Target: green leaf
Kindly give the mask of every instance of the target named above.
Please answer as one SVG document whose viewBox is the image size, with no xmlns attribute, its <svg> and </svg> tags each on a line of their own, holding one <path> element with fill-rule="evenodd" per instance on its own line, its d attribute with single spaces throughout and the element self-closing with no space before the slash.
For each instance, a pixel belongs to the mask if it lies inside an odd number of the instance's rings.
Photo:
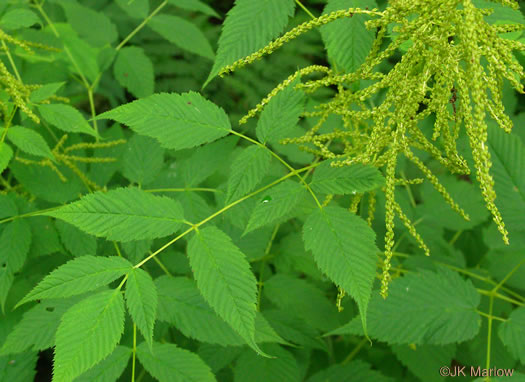
<svg viewBox="0 0 525 382">
<path fill-rule="evenodd" d="M 413 374 L 419 377 L 422 381 L 435 382 L 443 381 L 446 379 L 438 373 L 429 375 L 429 370 L 437 370 L 444 365 L 450 365 L 456 353 L 456 344 L 450 344 L 445 346 L 427 345 L 412 346 L 406 345 L 393 345 L 392 350 L 401 363 L 407 367 Z"/>
<path fill-rule="evenodd" d="M 154 72 L 153 65 L 149 57 L 145 54 L 143 49 L 136 47 L 123 47 L 118 53 L 114 66 L 114 75 L 118 82 L 132 94 L 137 98 L 141 98 L 149 96 L 154 92 Z"/>
<path fill-rule="evenodd" d="M 94 46 L 101 46 L 115 42 L 118 37 L 117 28 L 103 12 L 98 12 L 92 9 L 73 2 L 60 2 L 60 4 L 64 9 L 68 22 L 80 36 Z"/>
<path fill-rule="evenodd" d="M 212 8 L 208 5 L 204 3 L 199 0 L 168 0 L 168 2 L 179 8 L 191 11 L 201 12 L 201 13 L 218 18 L 221 18 L 219 14 Z"/>
<path fill-rule="evenodd" d="M 61 242 L 72 255 L 76 257 L 87 255 L 95 256 L 97 249 L 97 242 L 94 236 L 86 234 L 76 227 L 68 223 L 58 220 L 56 222 L 56 227 L 59 233 Z"/>
<path fill-rule="evenodd" d="M 65 312 L 77 301 L 73 299 L 65 300 L 53 300 L 43 301 L 33 307 L 25 313 L 22 319 L 9 334 L 0 351 L 1 355 L 10 354 L 15 354 L 23 352 L 27 350 L 41 351 L 54 346 L 55 340 L 55 334 L 59 325 L 60 319 Z"/>
<path fill-rule="evenodd" d="M 333 365 L 315 374 L 306 381 L 309 382 L 367 382 L 371 381 L 378 382 L 391 382 L 395 381 L 393 378 L 387 377 L 377 370 L 372 369 L 372 366 L 360 360 L 356 360 L 346 364 L 339 364 Z"/>
<path fill-rule="evenodd" d="M 179 229 L 183 220 L 181 204 L 167 197 L 159 197 L 135 188 L 119 188 L 106 192 L 96 192 L 85 196 L 78 201 L 64 206 L 52 211 L 42 213 L 65 221 L 92 235 L 118 241 L 129 241 L 158 238 L 172 234 Z"/>
<path fill-rule="evenodd" d="M 69 297 L 97 289 L 110 283 L 128 272 L 132 269 L 132 264 L 123 258 L 115 256 L 111 257 L 97 257 L 88 255 L 76 258 L 62 265 L 49 274 L 20 301 L 17 306 L 33 300 Z"/>
<path fill-rule="evenodd" d="M 266 382 L 270 381 L 289 382 L 297 382 L 301 380 L 299 367 L 293 354 L 278 345 L 273 344 L 269 344 L 264 347 L 265 351 L 275 356 L 275 358 L 269 358 L 261 357 L 253 352 L 245 350 L 241 355 L 237 361 L 234 370 L 234 378 L 235 382 Z"/>
<path fill-rule="evenodd" d="M 268 105 L 264 108 L 262 112 L 256 128 L 256 133 L 258 140 L 262 143 L 276 143 L 280 140 L 289 136 L 290 131 L 297 125 L 300 116 L 304 109 L 305 98 L 303 90 L 295 90 L 294 88 L 300 81 L 296 79 L 269 101 Z"/>
<path fill-rule="evenodd" d="M 227 235 L 214 226 L 210 226 L 198 231 L 191 239 L 188 244 L 188 255 L 197 285 L 203 296 L 213 309 L 256 351 L 261 352 L 255 341 L 255 327 L 257 283 L 244 254 L 236 247 Z"/>
<path fill-rule="evenodd" d="M 376 274 L 377 255 L 379 251 L 375 244 L 375 232 L 361 218 L 341 207 L 326 207 L 316 211 L 307 218 L 303 227 L 303 238 L 306 249 L 312 251 L 316 262 L 321 270 L 334 282 L 352 296 L 357 303 L 362 319 L 363 327 L 366 335 L 366 312 Z"/>
<path fill-rule="evenodd" d="M 155 322 L 157 306 L 157 289 L 150 275 L 144 270 L 138 268 L 132 270 L 129 274 L 126 284 L 126 304 L 134 323 L 136 324 L 151 348 L 153 339 L 153 330 Z"/>
<path fill-rule="evenodd" d="M 7 224 L 0 236 L 0 266 L 8 269 L 13 273 L 21 270 L 24 264 L 31 245 L 31 228 L 26 220 L 17 219 Z"/>
<path fill-rule="evenodd" d="M 160 145 L 158 141 L 150 137 L 135 134 L 128 140 L 122 160 L 122 164 L 123 168 L 122 173 L 130 182 L 134 182 L 142 185 L 146 185 L 152 182 L 159 173 L 164 163 L 164 150 Z"/>
<path fill-rule="evenodd" d="M 250 146 L 242 151 L 242 152 L 233 162 L 231 166 L 230 175 L 228 182 L 228 187 L 226 203 L 237 199 L 245 195 L 249 192 L 253 190 L 255 186 L 259 183 L 266 174 L 269 169 L 271 157 L 267 150 L 258 146 Z"/>
<path fill-rule="evenodd" d="M 213 60 L 215 55 L 211 46 L 205 35 L 203 33 L 195 24 L 180 17 L 171 15 L 156 15 L 147 25 L 167 40 L 180 48 L 208 59 Z"/>
<path fill-rule="evenodd" d="M 5 381 L 22 382 L 35 380 L 36 368 L 37 361 L 39 357 L 37 352 L 27 352 L 25 353 L 7 357 L 0 357 L 0 380 Z"/>
<path fill-rule="evenodd" d="M 7 137 L 16 147 L 25 152 L 32 155 L 48 158 L 54 160 L 54 157 L 47 143 L 41 135 L 35 131 L 31 129 L 19 126 L 11 126 L 7 132 Z M 4 128 L 0 128 L 0 134 L 4 133 Z"/>
<path fill-rule="evenodd" d="M 489 127 L 488 144 L 491 156 L 492 165 L 491 172 L 493 174 L 495 183 L 495 189 L 497 196 L 496 203 L 501 212 L 504 222 L 512 228 L 521 230 L 525 229 L 523 217 L 525 216 L 525 151 L 524 146 L 517 135 L 508 134 L 496 127 Z"/>
<path fill-rule="evenodd" d="M 365 22 L 371 18 L 364 15 L 355 14 L 351 17 L 334 21 L 321 27 L 321 33 L 327 52 L 329 59 L 333 60 L 335 64 L 346 72 L 353 72 L 363 63 L 371 48 L 375 37 L 375 31 L 366 29 Z M 372 9 L 377 7 L 376 0 L 329 0 L 324 10 L 324 14 L 343 9 L 354 8 L 365 8 Z"/>
<path fill-rule="evenodd" d="M 117 346 L 113 352 L 109 356 L 74 380 L 74 382 L 113 382 L 117 381 L 124 371 L 128 363 L 133 349 L 123 346 Z"/>
<path fill-rule="evenodd" d="M 180 94 L 173 94 L 161 93 L 123 105 L 100 115 L 98 118 L 108 118 L 127 125 L 137 133 L 155 138 L 160 142 L 163 147 L 177 150 L 195 147 L 205 143 L 211 142 L 229 134 L 231 128 L 229 119 L 224 110 L 207 100 L 199 94 L 194 92 Z"/>
<path fill-rule="evenodd" d="M 144 342 L 137 347 L 137 355 L 141 363 L 149 373 L 161 382 L 212 382 L 216 380 L 209 367 L 195 354 L 187 350 L 180 348 L 173 344 L 164 344 L 154 343 L 152 352 Z"/>
<path fill-rule="evenodd" d="M 525 343 L 523 340 L 525 337 L 525 307 L 522 306 L 512 311 L 507 321 L 503 322 L 500 326 L 498 333 L 501 340 L 515 359 L 520 360 L 521 364 L 525 364 Z"/>
<path fill-rule="evenodd" d="M 56 93 L 66 82 L 56 82 L 52 83 L 46 84 L 33 91 L 28 99 L 32 102 L 35 103 L 41 102 L 47 99 Z"/>
<path fill-rule="evenodd" d="M 314 191 L 319 193 L 343 195 L 361 193 L 373 190 L 384 185 L 385 181 L 378 169 L 372 166 L 366 166 L 361 164 L 357 164 L 349 166 L 339 167 L 333 167 L 329 164 L 333 161 L 323 161 L 320 166 L 316 168 L 310 186 Z"/>
<path fill-rule="evenodd" d="M 38 105 L 38 109 L 44 120 L 59 129 L 67 132 L 76 133 L 85 133 L 93 136 L 97 136 L 97 133 L 93 130 L 79 111 L 71 106 L 63 104 L 43 104 Z"/>
<path fill-rule="evenodd" d="M 130 16 L 136 18 L 140 19 L 144 19 L 148 16 L 149 12 L 149 0 L 116 0 L 116 4 Z"/>
<path fill-rule="evenodd" d="M 392 344 L 416 344 L 442 345 L 469 340 L 478 333 L 481 323 L 481 319 L 476 310 L 480 302 L 480 296 L 470 281 L 465 281 L 456 273 L 447 269 L 439 268 L 437 273 L 423 270 L 419 273 L 410 273 L 405 276 L 393 280 L 389 288 L 389 297 L 385 300 L 377 294 L 373 295 L 369 303 L 367 319 L 368 327 L 368 333 L 372 338 Z M 362 334 L 360 318 L 356 317 L 348 324 L 328 334 Z"/>
<path fill-rule="evenodd" d="M 302 185 L 293 181 L 287 180 L 273 187 L 267 192 L 262 194 L 265 195 L 259 200 L 250 217 L 248 224 L 243 234 L 250 232 L 267 224 L 274 223 L 280 221 L 293 211 L 298 203 L 302 200 L 306 192 Z"/>
<path fill-rule="evenodd" d="M 7 30 L 14 30 L 22 28 L 28 28 L 35 24 L 39 24 L 40 20 L 36 13 L 28 9 L 19 8 L 17 9 L 13 9 L 9 11 L 1 17 L 0 22 L 0 28 Z"/>
<path fill-rule="evenodd" d="M 13 155 L 13 152 L 11 148 L 8 144 L 4 142 L 0 142 L 0 174 L 6 169 Z"/>
<path fill-rule="evenodd" d="M 288 23 L 289 18 L 293 15 L 296 3 L 292 0 L 263 0 L 259 1 L 245 0 L 237 0 L 234 6 L 228 13 L 219 39 L 217 55 L 212 69 L 204 86 L 216 76 L 222 69 L 238 60 L 247 56 L 262 48 L 273 39 L 282 33 Z"/>
<path fill-rule="evenodd" d="M 91 296 L 74 305 L 64 314 L 56 333 L 56 343 L 54 360 L 53 381 L 71 381 L 89 369 L 112 353 L 116 347 L 124 330 L 124 322 L 125 314 L 123 297 L 120 290 L 108 290 Z"/>
</svg>

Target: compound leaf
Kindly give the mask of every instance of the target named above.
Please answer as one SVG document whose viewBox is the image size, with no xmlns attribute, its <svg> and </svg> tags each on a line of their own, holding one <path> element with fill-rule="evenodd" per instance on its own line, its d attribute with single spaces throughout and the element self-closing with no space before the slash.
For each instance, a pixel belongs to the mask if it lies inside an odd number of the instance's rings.
<svg viewBox="0 0 525 382">
<path fill-rule="evenodd" d="M 118 380 L 118 379 L 124 371 L 128 363 L 133 349 L 123 346 L 118 345 L 115 349 L 109 356 L 74 380 L 74 382 L 113 382 Z"/>
<path fill-rule="evenodd" d="M 307 218 L 303 228 L 303 238 L 306 249 L 313 252 L 314 258 L 319 267 L 328 277 L 352 296 L 357 303 L 361 314 L 363 327 L 366 334 L 366 313 L 376 272 L 377 255 L 379 251 L 375 244 L 375 232 L 359 217 L 341 207 L 326 207 L 316 211 Z"/>
<path fill-rule="evenodd" d="M 510 315 L 507 321 L 503 322 L 500 326 L 498 333 L 500 338 L 515 359 L 519 359 L 521 363 L 525 363 L 525 344 L 523 340 L 525 337 L 525 307 L 521 307 L 514 310 Z"/>
<path fill-rule="evenodd" d="M 63 220 L 92 235 L 118 241 L 129 241 L 158 238 L 172 234 L 178 230 L 183 220 L 183 213 L 180 203 L 169 198 L 157 196 L 135 188 L 120 188 L 105 192 L 96 192 L 85 196 L 78 201 L 43 214 Z"/>
<path fill-rule="evenodd" d="M 260 352 L 255 340 L 255 327 L 257 282 L 243 253 L 234 245 L 229 236 L 214 226 L 210 226 L 198 231 L 188 243 L 188 254 L 190 263 L 198 287 L 205 299 L 214 310 L 256 351 Z"/>
<path fill-rule="evenodd" d="M 180 348 L 173 344 L 165 344 L 153 343 L 153 350 L 150 350 L 146 344 L 142 343 L 137 348 L 137 355 L 141 363 L 149 373 L 161 382 L 212 382 L 216 380 L 208 365 L 197 355 L 187 350 Z"/>
<path fill-rule="evenodd" d="M 132 264 L 123 258 L 115 256 L 111 257 L 99 257 L 87 255 L 76 258 L 59 267 L 48 275 L 30 292 L 17 304 L 20 305 L 26 302 L 39 299 L 68 297 L 91 291 L 108 284 L 128 272 L 132 269 Z"/>
<path fill-rule="evenodd" d="M 56 333 L 56 343 L 54 361 L 53 382 L 71 381 L 101 361 L 114 351 L 120 339 L 124 329 L 124 322 L 125 314 L 123 297 L 120 290 L 108 290 L 88 297 L 71 307 L 63 316 Z"/>
<path fill-rule="evenodd" d="M 150 275 L 144 270 L 138 268 L 132 270 L 128 275 L 126 283 L 126 304 L 134 323 L 135 323 L 143 335 L 150 347 L 152 346 L 153 334 L 153 330 L 155 322 L 157 306 L 157 289 Z"/>
<path fill-rule="evenodd" d="M 137 133 L 155 138 L 160 142 L 163 147 L 177 150 L 195 147 L 205 143 L 211 142 L 229 134 L 231 124 L 225 111 L 196 92 L 189 92 L 181 94 L 175 94 L 161 93 L 123 105 L 100 115 L 98 118 L 108 118 L 127 125 Z"/>
</svg>

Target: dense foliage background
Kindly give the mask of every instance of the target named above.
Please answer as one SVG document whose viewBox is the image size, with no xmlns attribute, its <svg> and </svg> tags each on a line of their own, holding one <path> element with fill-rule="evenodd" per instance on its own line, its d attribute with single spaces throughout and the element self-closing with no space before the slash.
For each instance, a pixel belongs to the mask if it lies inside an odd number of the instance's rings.
<svg viewBox="0 0 525 382">
<path fill-rule="evenodd" d="M 264 58 L 221 78 L 209 73 L 230 64 L 227 49 L 216 49 L 226 17 L 243 19 L 229 30 L 231 51 L 246 49 L 252 39 L 260 49 L 285 31 L 329 11 L 354 7 L 384 10 L 388 2 L 371 0 L 237 1 L 235 7 L 251 7 L 249 23 L 235 12 L 234 1 L 174 0 L 12 0 L 0 2 L 0 115 L 0 380 L 4 382 L 53 381 L 283 381 L 440 381 L 440 367 L 468 367 L 514 369 L 513 380 L 525 379 L 525 102 L 506 80 L 502 85 L 502 101 L 515 129 L 508 135 L 489 122 L 489 146 L 498 205 L 509 233 L 510 245 L 505 245 L 483 201 L 475 175 L 453 175 L 428 154 L 416 152 L 470 217 L 468 222 L 455 213 L 429 182 L 399 183 L 394 196 L 431 252 L 427 257 L 404 220 L 397 218 L 388 298 L 380 297 L 385 227 L 384 168 L 366 166 L 334 168 L 315 153 L 281 141 L 284 137 L 301 137 L 317 123 L 304 114 L 337 94 L 338 86 L 328 86 L 312 94 L 294 92 L 291 86 L 271 99 L 260 115 L 239 126 L 238 121 L 293 72 L 310 65 L 332 65 L 342 73 L 354 71 L 369 52 L 376 32 L 363 26 L 372 17 L 360 15 L 307 32 Z M 495 10 L 486 20 L 491 24 L 525 24 L 523 13 L 495 2 L 478 0 L 474 5 Z M 395 170 L 399 181 L 422 177 L 420 170 L 407 159 L 399 159 Z M 382 72 L 390 72 L 408 49 L 406 45 L 379 65 Z M 340 117 L 332 114 L 323 126 L 324 133 L 346 129 Z M 505 38 L 525 43 L 521 26 Z M 372 84 L 371 79 L 348 85 L 354 92 Z M 274 17 L 260 20 L 266 7 L 274 6 Z M 380 91 L 370 102 L 380 104 L 386 95 Z M 525 57 L 516 51 L 516 60 L 524 65 Z M 378 201 L 370 219 L 371 199 Z M 466 148 L 465 131 L 458 137 Z M 310 192 L 324 205 L 320 210 Z M 218 131 L 198 130 L 209 125 Z"/>
</svg>

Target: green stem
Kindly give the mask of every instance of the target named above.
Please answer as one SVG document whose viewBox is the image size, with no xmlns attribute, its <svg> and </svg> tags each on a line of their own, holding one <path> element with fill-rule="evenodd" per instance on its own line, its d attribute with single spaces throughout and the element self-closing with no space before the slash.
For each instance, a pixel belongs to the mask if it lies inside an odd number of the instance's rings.
<svg viewBox="0 0 525 382">
<path fill-rule="evenodd" d="M 295 0 L 295 1 L 299 6 L 300 7 L 313 19 L 317 18 L 304 6 L 300 0 Z"/>
<path fill-rule="evenodd" d="M 6 55 L 10 64 L 11 65 L 17 79 L 22 83 L 22 80 L 20 75 L 15 64 L 8 48 L 4 40 L 1 40 L 2 46 L 4 49 L 6 53 Z"/>
<path fill-rule="evenodd" d="M 344 365 L 348 363 L 358 354 L 361 349 L 368 341 L 366 337 L 359 342 L 344 360 L 343 360 L 341 364 Z"/>
<path fill-rule="evenodd" d="M 508 320 L 500 317 L 493 316 L 478 310 L 476 310 L 476 314 L 477 313 L 482 316 L 492 320 L 496 320 L 500 321 L 505 322 Z"/>
<path fill-rule="evenodd" d="M 137 331 L 136 325 L 134 322 L 133 327 L 133 339 L 132 358 L 132 369 L 131 382 L 135 382 L 136 362 L 136 351 L 137 345 L 136 347 Z"/>
</svg>

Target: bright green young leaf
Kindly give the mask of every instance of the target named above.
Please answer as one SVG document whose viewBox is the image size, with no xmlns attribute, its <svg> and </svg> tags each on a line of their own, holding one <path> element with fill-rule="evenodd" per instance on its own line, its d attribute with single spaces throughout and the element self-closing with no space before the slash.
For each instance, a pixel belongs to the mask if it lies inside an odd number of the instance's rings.
<svg viewBox="0 0 525 382">
<path fill-rule="evenodd" d="M 437 273 L 428 271 L 423 271 L 416 273 L 410 273 L 403 277 L 393 280 L 389 288 L 389 294 L 386 300 L 380 297 L 378 293 L 373 295 L 368 307 L 367 323 L 369 337 L 392 344 L 425 344 L 442 345 L 465 341 L 472 338 L 478 333 L 481 323 L 481 318 L 476 310 L 480 302 L 480 296 L 470 281 L 465 281 L 455 272 L 445 269 L 439 269 Z M 356 317 L 348 324 L 328 334 L 362 334 L 360 318 Z"/>
<path fill-rule="evenodd" d="M 275 143 L 284 138 L 288 137 L 291 130 L 297 125 L 300 116 L 304 109 L 305 98 L 304 91 L 293 89 L 299 83 L 298 79 L 291 83 L 283 90 L 270 100 L 267 106 L 263 109 L 256 130 L 257 139 L 262 143 Z"/>
<path fill-rule="evenodd" d="M 375 31 L 366 29 L 365 22 L 371 18 L 364 15 L 360 15 L 356 14 L 349 18 L 340 19 L 321 27 L 321 34 L 326 47 L 328 57 L 333 60 L 335 64 L 346 72 L 353 72 L 363 63 L 371 48 L 375 37 Z M 329 0 L 324 10 L 324 15 L 337 10 L 352 8 L 365 8 L 372 9 L 377 7 L 376 0 Z"/>
<path fill-rule="evenodd" d="M 157 290 L 152 278 L 147 272 L 139 268 L 130 271 L 126 284 L 126 304 L 134 323 L 136 324 L 151 348 L 153 339 L 153 330 L 155 322 L 157 306 Z"/>
<path fill-rule="evenodd" d="M 228 182 L 228 188 L 226 202 L 234 201 L 252 191 L 254 188 L 262 179 L 266 174 L 269 168 L 271 160 L 271 156 L 268 151 L 258 146 L 250 146 L 244 150 L 233 162 L 231 166 L 230 175 Z"/>
<path fill-rule="evenodd" d="M 330 166 L 331 161 L 324 161 L 320 166 L 316 168 L 310 185 L 313 190 L 320 193 L 343 195 L 360 193 L 373 190 L 385 184 L 384 178 L 376 167 L 368 166 L 357 164 L 351 166 L 337 167 Z"/>
<path fill-rule="evenodd" d="M 29 301 L 40 299 L 62 298 L 80 294 L 97 289 L 108 284 L 127 273 L 132 269 L 132 264 L 123 258 L 115 256 L 111 257 L 97 257 L 88 255 L 76 258 L 59 267 L 49 274 L 20 301 L 18 305 L 23 304 Z"/>
<path fill-rule="evenodd" d="M 92 235 L 122 242 L 157 238 L 169 235 L 177 231 L 180 227 L 183 220 L 182 207 L 179 203 L 170 198 L 157 196 L 135 188 L 120 188 L 105 192 L 99 192 L 88 194 L 76 202 L 64 206 L 52 211 L 42 213 L 65 221 Z"/>
<path fill-rule="evenodd" d="M 53 381 L 59 382 L 66 381 L 71 381 L 89 369 L 112 353 L 116 347 L 124 330 L 124 322 L 125 314 L 123 297 L 120 290 L 108 290 L 90 296 L 71 307 L 63 316 L 56 333 L 56 343 L 54 359 Z"/>
<path fill-rule="evenodd" d="M 70 224 L 60 220 L 57 220 L 55 224 L 60 236 L 60 240 L 64 246 L 73 256 L 77 257 L 87 255 L 95 256 L 97 251 L 97 241 L 94 236 L 87 234 L 76 227 Z"/>
<path fill-rule="evenodd" d="M 118 53 L 114 66 L 114 75 L 117 81 L 132 94 L 137 98 L 141 98 L 149 96 L 154 92 L 154 70 L 153 65 L 149 57 L 145 54 L 143 49 L 138 47 L 123 47 Z"/>
<path fill-rule="evenodd" d="M 8 139 L 17 147 L 24 152 L 33 155 L 48 158 L 54 160 L 53 155 L 47 143 L 41 135 L 32 129 L 20 126 L 11 126 L 7 132 Z M 4 133 L 4 128 L 0 128 L 0 134 Z"/>
<path fill-rule="evenodd" d="M 175 6 L 186 10 L 200 12 L 209 16 L 212 16 L 217 18 L 221 18 L 219 14 L 212 8 L 210 6 L 199 0 L 169 0 L 167 1 Z"/>
<path fill-rule="evenodd" d="M 255 208 L 252 213 L 244 234 L 250 232 L 267 224 L 278 222 L 284 218 L 293 211 L 296 206 L 302 199 L 306 192 L 303 186 L 297 182 L 287 180 L 273 187 L 261 195 L 264 195 L 257 203 Z"/>
<path fill-rule="evenodd" d="M 102 12 L 98 12 L 93 9 L 74 2 L 60 2 L 60 4 L 64 10 L 69 23 L 80 36 L 94 46 L 101 46 L 115 42 L 118 36 L 117 30 L 115 26 L 107 16 Z"/>
<path fill-rule="evenodd" d="M 16 8 L 9 11 L 3 15 L 0 19 L 0 28 L 7 30 L 14 30 L 22 28 L 28 28 L 35 24 L 40 23 L 40 20 L 36 13 L 35 13 L 29 9 L 20 8 Z"/>
<path fill-rule="evenodd" d="M 376 274 L 378 248 L 375 243 L 375 232 L 361 218 L 341 207 L 326 207 L 316 211 L 308 217 L 303 227 L 303 238 L 306 249 L 312 251 L 316 262 L 321 270 L 335 283 L 352 296 L 357 303 L 362 319 L 363 326 L 366 334 L 366 312 Z"/>
<path fill-rule="evenodd" d="M 231 126 L 229 119 L 224 110 L 207 100 L 199 94 L 194 92 L 179 94 L 173 94 L 161 93 L 123 105 L 100 115 L 98 118 L 108 118 L 127 125 L 137 133 L 155 138 L 160 142 L 163 147 L 177 150 L 195 147 L 205 143 L 211 142 L 229 134 Z"/>
<path fill-rule="evenodd" d="M 152 352 L 144 342 L 137 347 L 137 355 L 140 362 L 149 373 L 161 382 L 212 382 L 216 380 L 208 365 L 201 360 L 198 355 L 189 351 L 168 343 L 164 344 L 154 343 Z"/>
<path fill-rule="evenodd" d="M 13 155 L 13 152 L 11 148 L 8 144 L 4 142 L 0 142 L 0 173 L 2 173 L 7 167 Z"/>
<path fill-rule="evenodd" d="M 263 0 L 259 1 L 245 0 L 237 0 L 234 6 L 228 13 L 219 39 L 217 55 L 212 69 L 204 86 L 216 76 L 222 69 L 238 60 L 247 56 L 262 48 L 285 29 L 289 19 L 293 14 L 295 7 L 295 2 L 292 0 Z"/>
<path fill-rule="evenodd" d="M 37 351 L 41 351 L 54 346 L 55 340 L 55 334 L 63 314 L 77 301 L 74 299 L 63 299 L 59 300 L 47 300 L 37 304 L 25 313 L 22 319 L 9 334 L 0 351 L 1 355 L 10 354 L 15 354 L 23 352 L 27 350 Z"/>
<path fill-rule="evenodd" d="M 523 340 L 525 337 L 525 307 L 522 306 L 514 310 L 510 315 L 507 321 L 503 322 L 500 326 L 498 333 L 501 340 L 505 345 L 515 359 L 520 360 L 521 363 L 525 363 L 525 343 Z"/>
<path fill-rule="evenodd" d="M 116 0 L 116 4 L 130 16 L 134 18 L 140 19 L 144 19 L 148 16 L 149 12 L 149 0 L 132 0 L 134 1 L 126 0 Z"/>
<path fill-rule="evenodd" d="M 56 93 L 66 82 L 57 82 L 53 83 L 46 84 L 32 92 L 29 98 L 31 102 L 36 103 L 41 102 L 47 99 Z"/>
<path fill-rule="evenodd" d="M 38 105 L 38 109 L 44 120 L 59 129 L 67 132 L 76 133 L 85 133 L 93 136 L 97 136 L 97 133 L 93 130 L 79 111 L 71 106 L 63 104 L 44 104 Z"/>
<path fill-rule="evenodd" d="M 257 283 L 244 254 L 236 247 L 228 236 L 216 227 L 212 226 L 199 230 L 189 241 L 187 249 L 191 267 L 198 287 L 205 299 L 216 312 L 256 351 L 260 352 L 255 340 L 255 327 Z"/>
<path fill-rule="evenodd" d="M 525 214 L 525 148 L 519 137 L 515 135 L 507 134 L 499 128 L 491 127 L 489 130 L 488 143 L 493 165 L 491 171 L 493 175 L 495 183 L 495 190 L 497 195 L 496 204 L 501 211 L 504 222 L 512 228 L 520 230 L 525 230 L 524 218 Z"/>
<path fill-rule="evenodd" d="M 292 353 L 275 344 L 268 344 L 263 347 L 266 352 L 275 356 L 275 358 L 271 358 L 261 357 L 251 351 L 245 350 L 236 362 L 234 370 L 234 378 L 235 382 L 266 382 L 270 381 L 289 382 L 296 382 L 300 381 L 300 370 L 297 361 Z"/>
<path fill-rule="evenodd" d="M 74 380 L 74 382 L 112 382 L 117 381 L 124 371 L 128 363 L 132 353 L 132 349 L 124 346 L 119 345 L 115 349 L 109 356 L 84 373 Z"/>
<path fill-rule="evenodd" d="M 134 182 L 141 185 L 146 185 L 155 179 L 159 173 L 164 163 L 164 150 L 160 145 L 158 141 L 150 137 L 134 134 L 128 141 L 123 155 L 122 162 L 123 168 L 122 173 L 130 182 Z"/>
<path fill-rule="evenodd" d="M 180 17 L 171 15 L 156 15 L 147 25 L 167 40 L 182 49 L 206 58 L 213 60 L 215 55 L 211 46 L 205 35 L 202 32 L 195 24 Z"/>
</svg>

